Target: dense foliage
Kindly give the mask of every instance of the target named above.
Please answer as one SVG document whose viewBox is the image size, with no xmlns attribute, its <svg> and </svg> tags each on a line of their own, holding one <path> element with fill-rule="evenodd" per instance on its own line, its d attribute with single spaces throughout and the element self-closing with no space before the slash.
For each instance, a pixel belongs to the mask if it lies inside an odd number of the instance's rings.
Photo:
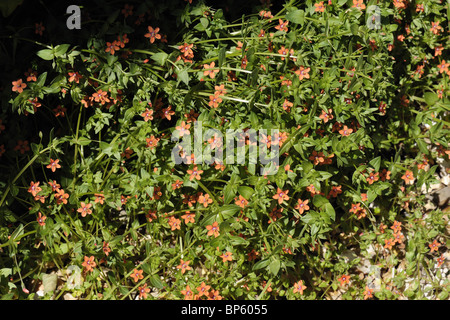
<svg viewBox="0 0 450 320">
<path fill-rule="evenodd" d="M 448 4 L 444 1 L 292 1 L 271 6 L 270 1 L 221 4 L 200 1 L 91 2 L 82 7 L 81 30 L 66 28 L 66 4 L 44 7 L 47 0 L 30 4 L 26 1 L 5 13 L 0 60 L 5 61 L 0 126 L 0 293 L 6 299 L 30 299 L 38 297 L 58 299 L 69 295 L 83 299 L 256 299 L 318 299 L 338 297 L 342 299 L 448 298 L 448 279 L 440 270 L 449 241 L 447 212 L 424 209 L 426 192 L 440 171 L 439 159 L 449 160 L 449 54 Z M 261 174 L 261 163 L 237 164 L 230 159 L 208 163 L 195 161 L 193 153 L 176 148 L 184 162 L 176 165 L 172 154 L 178 137 L 193 133 L 196 122 L 219 131 L 225 136 L 227 130 L 268 130 L 259 143 L 280 148 L 279 165 L 274 175 Z M 213 136 L 203 138 L 202 154 L 212 154 L 225 142 Z M 29 10 L 49 11 L 48 18 L 22 19 Z M 251 143 L 243 135 L 239 141 L 248 150 Z"/>
</svg>

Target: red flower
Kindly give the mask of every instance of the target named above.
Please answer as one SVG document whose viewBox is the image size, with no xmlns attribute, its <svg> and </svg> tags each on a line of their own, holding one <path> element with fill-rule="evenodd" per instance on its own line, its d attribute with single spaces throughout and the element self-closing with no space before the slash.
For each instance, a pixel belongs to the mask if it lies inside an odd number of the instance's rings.
<svg viewBox="0 0 450 320">
<path fill-rule="evenodd" d="M 324 12 L 325 10 L 325 8 L 322 0 L 321 2 L 314 4 L 315 8 L 315 12 Z"/>
<path fill-rule="evenodd" d="M 160 29 L 158 27 L 154 29 L 150 26 L 148 26 L 148 30 L 149 32 L 144 35 L 145 37 L 149 38 L 151 44 L 152 43 L 156 40 L 154 39 L 161 39 L 161 35 L 159 34 L 158 33 Z"/>
<path fill-rule="evenodd" d="M 209 75 L 211 79 L 214 79 L 216 74 L 219 72 L 219 69 L 215 69 L 215 63 L 213 60 L 210 65 L 206 64 L 203 65 L 203 66 L 205 70 L 203 73 L 203 75 L 207 76 Z"/>
<path fill-rule="evenodd" d="M 230 261 L 232 261 L 233 257 L 232 259 L 232 254 L 231 252 L 227 252 L 225 253 L 220 256 L 223 260 L 223 262 Z"/>
<path fill-rule="evenodd" d="M 304 288 L 305 290 L 307 287 L 303 285 L 303 280 L 301 280 L 299 281 L 295 283 L 294 282 L 294 286 L 293 293 L 297 293 L 297 292 L 301 294 L 299 295 L 303 295 Z"/>
<path fill-rule="evenodd" d="M 286 32 L 288 32 L 288 30 L 287 26 L 289 23 L 289 21 L 282 21 L 282 19 L 279 19 L 279 25 L 276 26 L 275 29 Z"/>
<path fill-rule="evenodd" d="M 79 208 L 78 207 L 77 212 L 81 213 L 81 216 L 84 217 L 88 214 L 92 214 L 92 210 L 89 209 L 93 206 L 92 205 L 91 203 L 86 204 L 83 202 L 81 202 L 81 208 Z"/>
<path fill-rule="evenodd" d="M 298 199 L 298 203 L 294 208 L 298 210 L 300 214 L 303 214 L 304 211 L 308 211 L 309 209 L 309 208 L 308 204 L 309 200 L 305 200 L 303 201 L 300 199 Z"/>
<path fill-rule="evenodd" d="M 21 79 L 16 80 L 18 81 L 13 81 L 12 84 L 12 90 L 13 92 L 17 91 L 19 93 L 23 92 L 23 89 L 27 87 L 27 85 L 21 81 L 23 80 Z"/>
<path fill-rule="evenodd" d="M 43 216 L 40 211 L 38 214 L 38 216 L 37 221 L 40 226 L 45 226 L 45 221 L 47 217 L 45 215 Z"/>
<path fill-rule="evenodd" d="M 220 236 L 219 235 L 220 228 L 217 221 L 216 221 L 211 225 L 206 226 L 206 228 L 208 231 L 207 235 L 209 236 L 214 235 L 216 237 Z"/>
<path fill-rule="evenodd" d="M 177 266 L 177 269 L 181 269 L 181 273 L 183 274 L 187 271 L 192 269 L 189 265 L 190 261 L 185 261 L 182 259 L 180 259 L 180 265 Z"/>
<path fill-rule="evenodd" d="M 50 159 L 50 163 L 45 167 L 51 169 L 52 173 L 53 172 L 57 171 L 55 170 L 62 167 L 59 164 L 60 159 L 59 161 L 59 159 L 53 160 L 54 159 Z"/>
<path fill-rule="evenodd" d="M 337 280 L 339 281 L 341 286 L 343 286 L 349 283 L 350 279 L 350 276 L 343 274 L 345 275 L 343 275 Z"/>
<path fill-rule="evenodd" d="M 289 196 L 287 195 L 289 192 L 289 190 L 286 190 L 284 191 L 279 188 L 277 188 L 277 192 L 276 193 L 272 198 L 278 200 L 279 205 L 280 204 L 284 201 L 282 200 L 289 200 Z"/>
<path fill-rule="evenodd" d="M 89 257 L 85 256 L 84 257 L 84 261 L 82 265 L 84 267 L 85 267 L 87 272 L 92 271 L 94 270 L 92 269 L 96 267 L 96 264 L 94 260 L 94 256 Z"/>
<path fill-rule="evenodd" d="M 133 278 L 134 282 L 138 282 L 139 280 L 143 279 L 143 270 L 140 270 L 134 269 L 131 275 L 129 276 Z"/>
</svg>

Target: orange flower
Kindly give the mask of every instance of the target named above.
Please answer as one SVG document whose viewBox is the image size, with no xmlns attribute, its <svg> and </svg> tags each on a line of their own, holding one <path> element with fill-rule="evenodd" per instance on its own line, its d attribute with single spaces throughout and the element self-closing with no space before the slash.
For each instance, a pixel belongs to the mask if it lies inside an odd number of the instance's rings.
<svg viewBox="0 0 450 320">
<path fill-rule="evenodd" d="M 245 208 L 245 207 L 248 203 L 248 201 L 243 197 L 241 196 L 243 195 L 239 195 L 239 197 L 235 202 L 235 204 L 241 207 L 241 208 Z"/>
<path fill-rule="evenodd" d="M 301 294 L 299 295 L 303 295 L 303 290 L 307 288 L 307 287 L 303 285 L 303 280 L 301 280 L 299 281 L 295 283 L 294 282 L 294 286 L 293 293 L 297 293 L 297 292 Z"/>
<path fill-rule="evenodd" d="M 222 96 L 226 94 L 227 92 L 227 90 L 226 90 L 224 85 L 223 84 L 219 86 L 215 86 L 215 95 L 222 95 Z M 193 111 L 192 109 L 191 111 Z"/>
<path fill-rule="evenodd" d="M 363 202 L 368 200 L 367 194 L 365 193 L 361 193 L 361 201 L 363 201 Z"/>
<path fill-rule="evenodd" d="M 304 200 L 298 199 L 298 203 L 294 208 L 298 210 L 300 214 L 302 214 L 310 209 L 308 205 L 309 200 Z"/>
<path fill-rule="evenodd" d="M 207 235 L 209 236 L 214 235 L 216 237 L 220 236 L 219 235 L 220 228 L 217 221 L 216 221 L 211 225 L 206 226 L 206 228 L 208 231 Z"/>
<path fill-rule="evenodd" d="M 275 29 L 286 32 L 288 32 L 288 30 L 287 26 L 289 23 L 289 21 L 282 21 L 282 19 L 279 19 L 279 25 L 276 26 Z"/>
<path fill-rule="evenodd" d="M 145 123 L 146 122 L 149 120 L 153 120 L 153 116 L 152 116 L 154 111 L 150 109 L 146 108 L 146 109 L 141 115 L 144 119 Z"/>
<path fill-rule="evenodd" d="M 125 4 L 125 5 L 121 12 L 122 12 L 123 15 L 124 13 L 125 18 L 132 15 L 133 13 L 133 5 L 131 5 Z"/>
<path fill-rule="evenodd" d="M 203 73 L 206 77 L 207 76 L 209 75 L 211 79 L 214 79 L 216 74 L 219 72 L 219 69 L 214 69 L 215 64 L 214 60 L 210 65 L 206 64 L 203 65 L 203 66 L 205 70 Z"/>
<path fill-rule="evenodd" d="M 33 180 L 30 184 L 30 186 L 28 190 L 28 192 L 29 192 L 34 196 L 32 197 L 36 197 L 37 194 L 42 190 L 39 186 L 40 182 L 38 182 L 34 183 Z"/>
<path fill-rule="evenodd" d="M 435 57 L 443 54 L 442 53 L 442 52 L 444 48 L 442 47 L 444 46 L 438 45 L 435 47 L 435 51 L 434 55 Z"/>
<path fill-rule="evenodd" d="M 278 200 L 279 205 L 280 204 L 284 201 L 282 200 L 289 200 L 289 196 L 287 195 L 289 191 L 290 190 L 286 190 L 284 191 L 279 188 L 277 188 L 277 192 L 276 193 L 272 198 Z"/>
<path fill-rule="evenodd" d="M 158 142 L 160 139 L 155 137 L 153 134 L 152 136 L 149 137 L 151 138 L 146 138 L 146 147 L 153 148 L 157 146 Z"/>
<path fill-rule="evenodd" d="M 38 214 L 38 216 L 37 221 L 40 226 L 45 226 L 45 221 L 47 217 L 45 215 L 43 216 L 40 211 Z"/>
<path fill-rule="evenodd" d="M 325 10 L 325 8 L 322 0 L 321 2 L 317 3 L 313 6 L 315 6 L 315 12 L 324 12 Z"/>
<path fill-rule="evenodd" d="M 158 33 L 160 29 L 158 27 L 154 29 L 150 26 L 148 26 L 148 31 L 150 31 L 143 36 L 149 38 L 150 43 L 154 43 L 155 39 L 161 39 L 161 35 L 159 34 Z"/>
<path fill-rule="evenodd" d="M 177 266 L 177 269 L 181 269 L 181 273 L 183 274 L 187 271 L 192 269 L 189 265 L 190 261 L 185 261 L 182 259 L 180 259 L 180 265 Z"/>
<path fill-rule="evenodd" d="M 328 113 L 323 110 L 322 111 L 321 115 L 318 117 L 323 120 L 324 123 L 327 123 L 329 120 L 334 118 L 332 114 L 330 113 L 332 113 L 332 109 L 328 109 Z"/>
<path fill-rule="evenodd" d="M 323 152 L 318 153 L 314 150 L 309 158 L 309 160 L 313 161 L 314 165 L 325 162 L 324 161 L 324 156 Z"/>
<path fill-rule="evenodd" d="M 248 253 L 248 261 L 250 261 L 254 260 L 259 256 L 259 252 L 255 251 L 255 249 L 252 249 L 252 251 Z"/>
<path fill-rule="evenodd" d="M 191 223 L 195 223 L 195 213 L 191 213 L 190 211 L 186 211 L 186 214 L 180 217 L 183 219 L 184 219 L 184 220 L 186 224 Z"/>
<path fill-rule="evenodd" d="M 221 97 L 219 95 L 215 94 L 210 96 L 209 95 L 210 100 L 209 105 L 210 106 L 214 108 L 217 108 L 220 102 L 221 103 L 223 101 Z"/>
<path fill-rule="evenodd" d="M 268 222 L 270 225 L 273 222 L 278 221 L 276 220 L 282 217 L 282 214 L 283 208 L 277 208 L 275 206 L 269 214 L 270 218 Z"/>
<path fill-rule="evenodd" d="M 246 69 L 248 61 L 246 56 L 244 56 L 241 61 L 241 67 L 242 69 Z"/>
<path fill-rule="evenodd" d="M 436 21 L 438 22 L 431 22 L 432 26 L 430 29 L 431 32 L 436 35 L 440 33 L 443 29 L 440 25 L 439 27 L 440 21 Z"/>
<path fill-rule="evenodd" d="M 69 197 L 69 195 L 65 193 L 63 189 L 57 190 L 55 197 L 57 204 L 59 204 L 64 203 L 62 204 L 67 204 L 67 200 Z"/>
<path fill-rule="evenodd" d="M 129 276 L 135 281 L 133 282 L 137 282 L 145 277 L 143 275 L 143 270 L 140 270 L 134 269 L 131 275 Z"/>
<path fill-rule="evenodd" d="M 439 71 L 441 73 L 445 73 L 443 72 L 447 73 L 449 70 L 450 63 L 446 63 L 445 59 L 440 62 L 442 63 L 438 65 Z"/>
<path fill-rule="evenodd" d="M 40 23 L 35 23 L 35 33 L 40 35 L 41 37 L 43 34 L 44 29 L 45 31 L 45 27 L 44 27 L 42 22 L 38 22 Z"/>
<path fill-rule="evenodd" d="M 222 300 L 222 298 L 219 294 L 219 291 L 217 290 L 213 290 L 209 292 L 208 300 Z"/>
<path fill-rule="evenodd" d="M 350 276 L 343 274 L 345 275 L 343 275 L 337 280 L 339 281 L 341 286 L 343 286 L 347 284 L 349 284 L 350 278 Z"/>
<path fill-rule="evenodd" d="M 198 291 L 198 297 L 204 296 L 208 296 L 209 292 L 208 292 L 211 287 L 203 282 L 202 282 L 200 286 L 195 289 Z"/>
<path fill-rule="evenodd" d="M 192 300 L 193 298 L 193 294 L 192 290 L 191 290 L 189 285 L 187 285 L 185 290 L 181 290 L 181 292 L 184 296 L 184 300 Z"/>
<path fill-rule="evenodd" d="M 407 184 L 411 184 L 409 183 L 414 181 L 414 179 L 413 172 L 409 170 L 407 170 L 405 174 L 402 177 L 402 178 L 405 182 Z"/>
<path fill-rule="evenodd" d="M 165 118 L 170 121 L 171 120 L 171 116 L 176 113 L 170 109 L 173 107 L 169 105 L 168 107 L 162 110 L 162 118 Z"/>
<path fill-rule="evenodd" d="M 287 49 L 283 46 L 281 46 L 281 47 L 278 51 L 279 54 L 284 56 L 280 58 L 282 59 L 280 60 L 285 60 L 285 58 L 289 53 L 288 49 Z"/>
<path fill-rule="evenodd" d="M 194 178 L 198 180 L 202 180 L 201 179 L 200 173 L 201 175 L 203 172 L 203 170 L 199 170 L 196 164 L 193 169 L 194 170 L 187 170 L 187 173 L 191 175 L 190 176 L 189 180 L 192 181 Z"/>
<path fill-rule="evenodd" d="M 434 240 L 433 243 L 429 244 L 430 250 L 431 253 L 435 251 L 437 252 L 441 244 L 436 240 Z"/>
<path fill-rule="evenodd" d="M 172 216 L 169 219 L 168 223 L 171 227 L 171 229 L 172 231 L 177 229 L 180 230 L 181 224 L 181 220 Z"/>
<path fill-rule="evenodd" d="M 403 234 L 399 232 L 400 233 L 395 233 L 393 234 L 394 238 L 394 242 L 398 243 L 402 243 L 404 239 L 404 235 Z"/>
<path fill-rule="evenodd" d="M 442 253 L 441 256 L 437 258 L 436 257 L 437 263 L 437 267 L 439 267 L 444 263 L 445 259 L 445 258 Z"/>
<path fill-rule="evenodd" d="M 115 39 L 112 43 L 110 42 L 106 42 L 106 47 L 105 52 L 109 52 L 112 55 L 114 55 L 115 51 L 119 50 L 120 48 L 117 41 Z"/>
<path fill-rule="evenodd" d="M 93 195 L 97 198 L 95 198 L 95 203 L 98 203 L 103 204 L 104 202 L 105 196 L 101 193 L 96 193 Z"/>
<path fill-rule="evenodd" d="M 111 251 L 111 248 L 109 247 L 109 243 L 105 241 L 103 241 L 103 244 L 102 249 L 106 256 L 108 256 Z"/>
<path fill-rule="evenodd" d="M 389 250 L 393 248 L 392 247 L 395 243 L 394 239 L 392 238 L 387 239 L 383 240 L 385 241 L 385 245 L 384 248 L 389 249 Z"/>
<path fill-rule="evenodd" d="M 204 196 L 203 194 L 199 196 L 198 201 L 199 203 L 204 204 L 202 205 L 206 208 L 208 205 L 209 204 L 213 202 L 214 201 L 210 198 L 209 194 L 205 194 Z"/>
<path fill-rule="evenodd" d="M 179 188 L 181 188 L 181 187 L 183 183 L 184 182 L 177 179 L 175 182 L 175 183 L 172 184 L 172 189 L 175 190 Z"/>
<path fill-rule="evenodd" d="M 354 130 L 350 128 L 350 129 L 345 125 L 343 126 L 345 127 L 338 132 L 343 136 L 349 136 L 353 131 Z"/>
<path fill-rule="evenodd" d="M 332 188 L 329 193 L 328 197 L 336 197 L 343 192 L 342 191 L 341 188 L 343 187 L 339 185 L 340 186 L 332 186 Z"/>
<path fill-rule="evenodd" d="M 51 169 L 52 173 L 53 172 L 57 171 L 55 170 L 62 167 L 59 164 L 60 159 L 59 161 L 59 159 L 53 160 L 54 159 L 50 159 L 50 164 L 45 167 Z"/>
<path fill-rule="evenodd" d="M 401 224 L 402 226 L 401 222 L 397 221 L 394 220 L 392 227 L 391 225 L 391 229 L 392 229 L 394 233 L 399 233 L 401 231 L 402 227 Z"/>
<path fill-rule="evenodd" d="M 138 287 L 139 295 L 139 297 L 145 299 L 147 298 L 147 294 L 150 292 L 150 288 L 147 288 L 147 284 L 143 284 L 145 285 Z"/>
<path fill-rule="evenodd" d="M 88 214 L 92 214 L 92 210 L 89 209 L 93 206 L 92 205 L 91 203 L 86 204 L 83 202 L 81 202 L 81 208 L 77 209 L 77 212 L 81 213 L 81 216 L 84 217 Z"/>
<path fill-rule="evenodd" d="M 368 285 L 367 287 L 366 285 L 365 290 L 363 294 L 364 294 L 364 300 L 366 300 L 373 297 L 373 291 L 374 291 L 373 289 L 369 289 Z"/>
<path fill-rule="evenodd" d="M 12 84 L 12 90 L 13 92 L 17 91 L 19 93 L 23 92 L 23 89 L 27 87 L 27 85 L 21 81 L 23 80 L 21 79 L 16 80 L 18 81 L 13 81 Z"/>
<path fill-rule="evenodd" d="M 228 252 L 225 253 L 220 256 L 223 260 L 223 262 L 230 261 L 232 261 L 233 257 L 232 259 L 232 253 L 228 251 Z"/>
<path fill-rule="evenodd" d="M 185 43 L 182 45 L 181 45 L 178 47 L 183 54 L 183 56 L 187 57 L 193 55 L 193 51 L 192 50 L 193 44 L 189 44 Z"/>
<path fill-rule="evenodd" d="M 96 264 L 94 260 L 94 256 L 89 257 L 85 256 L 84 257 L 84 261 L 82 265 L 86 270 L 87 272 L 92 271 L 94 270 L 92 269 L 96 267 Z"/>
<path fill-rule="evenodd" d="M 299 79 L 299 80 L 303 80 L 304 78 L 308 79 L 310 78 L 309 74 L 310 68 L 305 68 L 302 66 L 300 66 L 300 68 L 294 72 L 298 75 Z"/>
<path fill-rule="evenodd" d="M 378 172 L 374 173 L 372 172 L 368 175 L 370 176 L 366 178 L 366 180 L 369 184 L 370 185 L 379 180 L 379 174 Z"/>
<path fill-rule="evenodd" d="M 361 9 L 361 10 L 366 8 L 367 7 L 363 4 L 363 0 L 353 0 L 353 6 L 351 7 L 356 8 Z"/>
<path fill-rule="evenodd" d="M 69 82 L 74 82 L 79 83 L 79 80 L 83 77 L 78 73 L 80 72 L 68 72 L 69 78 Z"/>
<path fill-rule="evenodd" d="M 189 129 L 191 125 L 190 124 L 186 124 L 185 121 L 182 121 L 180 125 L 181 126 L 176 126 L 176 130 L 180 131 L 179 132 L 180 137 L 185 135 L 189 135 L 190 133 Z"/>
<path fill-rule="evenodd" d="M 37 77 L 37 72 L 32 70 L 30 67 L 27 72 L 24 73 L 27 78 L 26 81 L 30 82 L 31 81 L 37 81 L 36 75 Z"/>
<path fill-rule="evenodd" d="M 282 106 L 285 111 L 290 112 L 291 109 L 293 105 L 293 103 L 288 101 L 286 98 Z"/>
</svg>

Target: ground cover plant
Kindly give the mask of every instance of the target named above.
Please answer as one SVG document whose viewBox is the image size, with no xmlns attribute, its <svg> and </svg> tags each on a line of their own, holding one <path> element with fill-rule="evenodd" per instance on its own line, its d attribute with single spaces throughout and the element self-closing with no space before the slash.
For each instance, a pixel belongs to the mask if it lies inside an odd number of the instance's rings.
<svg viewBox="0 0 450 320">
<path fill-rule="evenodd" d="M 173 0 L 169 1 L 90 1 L 81 7 L 81 29 L 67 27 L 73 18 L 64 3 L 13 1 L 3 4 L 0 55 L 2 63 L 0 131 L 0 296 L 4 299 L 292 299 L 449 299 L 449 219 L 445 201 L 434 202 L 431 191 L 448 183 L 450 48 L 448 21 L 449 3 L 444 1 L 365 1 L 361 0 L 301 1 L 222 2 Z M 252 129 L 264 132 L 257 143 L 268 149 L 279 148 L 278 164 L 248 161 L 253 142 L 244 135 Z M 246 150 L 245 156 L 217 159 L 228 129 L 242 133 L 234 142 Z M 194 147 L 195 126 L 201 123 L 204 130 L 215 129 L 217 134 L 201 137 Z"/>
</svg>

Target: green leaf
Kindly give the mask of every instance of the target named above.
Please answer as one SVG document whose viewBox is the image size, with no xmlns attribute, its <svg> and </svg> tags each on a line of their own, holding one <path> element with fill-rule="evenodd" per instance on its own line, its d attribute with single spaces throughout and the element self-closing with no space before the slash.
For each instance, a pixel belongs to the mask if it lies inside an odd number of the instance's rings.
<svg viewBox="0 0 450 320">
<path fill-rule="evenodd" d="M 252 268 L 252 270 L 258 270 L 264 268 L 268 265 L 269 265 L 270 260 L 269 259 L 265 259 L 265 260 L 258 261 L 257 264 L 256 262 Z"/>
<path fill-rule="evenodd" d="M 281 264 L 279 259 L 277 259 L 273 261 L 269 264 L 269 273 L 270 271 L 273 275 L 277 275 L 280 269 Z"/>
<path fill-rule="evenodd" d="M 323 206 L 327 204 L 329 204 L 329 200 L 325 197 L 321 195 L 315 195 L 313 199 L 313 202 L 314 206 L 318 208 Z"/>
<path fill-rule="evenodd" d="M 159 52 L 151 56 L 151 59 L 158 63 L 161 67 L 165 63 L 168 57 L 168 54 L 164 52 Z"/>
<path fill-rule="evenodd" d="M 380 168 L 381 162 L 381 156 L 380 156 L 376 158 L 375 158 L 368 163 L 373 166 L 375 171 L 378 172 Z"/>
<path fill-rule="evenodd" d="M 60 44 L 62 45 L 57 45 L 54 49 L 54 53 L 55 57 L 59 57 L 64 55 L 67 51 L 70 46 L 70 44 Z"/>
<path fill-rule="evenodd" d="M 425 102 L 430 106 L 435 104 L 439 99 L 436 93 L 432 92 L 426 92 L 424 95 Z"/>
<path fill-rule="evenodd" d="M 325 211 L 330 218 L 330 219 L 334 221 L 336 216 L 334 208 L 332 204 L 330 203 L 326 203 L 324 207 L 325 209 Z"/>
<path fill-rule="evenodd" d="M 290 22 L 291 22 L 302 25 L 304 24 L 305 14 L 306 13 L 302 10 L 294 10 L 296 11 L 292 11 L 287 14 L 286 15 L 286 19 Z"/>
<path fill-rule="evenodd" d="M 245 199 L 249 200 L 253 194 L 254 192 L 254 191 L 251 187 L 245 186 L 239 186 L 238 189 L 239 194 L 243 196 Z"/>
<path fill-rule="evenodd" d="M 152 285 L 153 286 L 159 289 L 163 289 L 164 287 L 164 283 L 160 280 L 159 276 L 155 274 L 156 275 L 154 275 L 150 278 L 150 282 Z"/>
<path fill-rule="evenodd" d="M 227 219 L 230 218 L 234 214 L 242 209 L 239 206 L 232 204 L 229 205 L 225 205 L 220 208 L 220 213 L 225 221 Z"/>
<path fill-rule="evenodd" d="M 187 69 L 185 69 L 183 70 L 175 72 L 177 73 L 177 76 L 179 80 L 184 82 L 187 86 L 189 83 L 189 75 L 187 71 Z"/>
<path fill-rule="evenodd" d="M 49 49 L 45 49 L 38 51 L 37 54 L 39 57 L 45 60 L 52 60 L 54 58 L 54 54 L 53 50 Z"/>
</svg>

